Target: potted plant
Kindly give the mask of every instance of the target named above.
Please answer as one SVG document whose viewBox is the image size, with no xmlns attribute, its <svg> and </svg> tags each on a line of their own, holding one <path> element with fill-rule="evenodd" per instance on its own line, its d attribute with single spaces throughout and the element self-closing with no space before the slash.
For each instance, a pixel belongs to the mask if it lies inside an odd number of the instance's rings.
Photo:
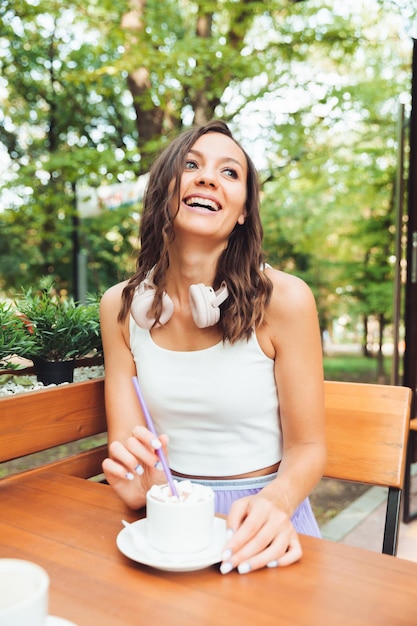
<svg viewBox="0 0 417 626">
<path fill-rule="evenodd" d="M 17 302 L 17 307 L 25 322 L 26 335 L 30 342 L 30 348 L 26 353 L 26 357 L 32 360 L 38 380 L 46 384 L 65 382 L 72 382 L 75 363 L 75 359 L 83 357 L 93 352 L 97 354 L 102 352 L 99 316 L 99 296 L 89 296 L 86 304 L 77 303 L 73 298 L 57 293 L 51 280 L 47 278 L 42 280 L 40 291 L 34 292 L 31 288 L 23 291 Z"/>
</svg>

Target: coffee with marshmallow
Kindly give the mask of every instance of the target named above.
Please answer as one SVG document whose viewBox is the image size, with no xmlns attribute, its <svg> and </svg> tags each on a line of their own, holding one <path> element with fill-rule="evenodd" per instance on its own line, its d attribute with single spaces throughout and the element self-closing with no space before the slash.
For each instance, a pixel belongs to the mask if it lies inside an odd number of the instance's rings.
<svg viewBox="0 0 417 626">
<path fill-rule="evenodd" d="M 169 484 L 161 485 L 153 485 L 147 494 L 147 508 L 146 529 L 148 544 L 161 552 L 172 553 L 188 553 L 197 552 L 208 547 L 212 540 L 215 510 L 214 505 L 214 493 L 211 488 L 188 480 L 174 482 L 179 496 L 172 495 Z"/>
</svg>

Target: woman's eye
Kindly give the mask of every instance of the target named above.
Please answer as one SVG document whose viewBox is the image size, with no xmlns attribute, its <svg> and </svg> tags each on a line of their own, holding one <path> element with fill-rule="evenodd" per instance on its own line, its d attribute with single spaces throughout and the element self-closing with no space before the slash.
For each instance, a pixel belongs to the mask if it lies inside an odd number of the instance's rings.
<svg viewBox="0 0 417 626">
<path fill-rule="evenodd" d="M 227 168 L 223 170 L 223 171 L 227 176 L 237 180 L 238 176 L 237 172 L 235 169 L 231 168 Z"/>
<path fill-rule="evenodd" d="M 185 163 L 184 169 L 189 170 L 195 169 L 197 168 L 197 164 L 195 161 L 187 160 Z"/>
</svg>

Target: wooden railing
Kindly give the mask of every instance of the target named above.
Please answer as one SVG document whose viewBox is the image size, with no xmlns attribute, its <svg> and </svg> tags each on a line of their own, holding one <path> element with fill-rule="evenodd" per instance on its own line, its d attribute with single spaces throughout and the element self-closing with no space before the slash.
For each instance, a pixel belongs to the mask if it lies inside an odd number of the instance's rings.
<svg viewBox="0 0 417 626">
<path fill-rule="evenodd" d="M 104 402 L 104 379 L 96 379 L 89 381 L 58 386 L 12 396 L 0 397 L 0 463 L 10 462 L 17 459 L 61 447 L 57 452 L 57 458 L 51 458 L 51 454 L 44 454 L 38 467 L 24 470 L 34 472 L 50 468 L 65 473 L 87 478 L 101 474 L 101 463 L 107 452 L 107 445 L 96 441 L 104 440 L 107 429 Z M 80 444 L 75 453 L 72 445 L 68 453 L 62 447 L 75 441 Z M 11 479 L 22 470 L 8 471 L 5 479 Z M 88 450 L 82 450 L 83 441 L 89 437 Z M 12 467 L 12 463 L 7 464 Z"/>
</svg>

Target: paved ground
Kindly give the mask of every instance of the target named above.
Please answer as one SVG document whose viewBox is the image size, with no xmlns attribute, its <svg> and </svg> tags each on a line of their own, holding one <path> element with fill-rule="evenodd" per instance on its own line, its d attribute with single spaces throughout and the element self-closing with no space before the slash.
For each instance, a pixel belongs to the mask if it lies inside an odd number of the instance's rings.
<svg viewBox="0 0 417 626">
<path fill-rule="evenodd" d="M 386 498 L 387 490 L 379 487 L 372 487 L 332 519 L 320 527 L 324 538 L 380 552 L 382 547 L 382 541 L 385 516 Z M 417 562 L 417 519 L 408 524 L 400 523 L 398 550 L 397 556 L 406 559 Z M 417 510 L 417 475 L 414 475 L 412 491 L 411 510 Z"/>
</svg>

